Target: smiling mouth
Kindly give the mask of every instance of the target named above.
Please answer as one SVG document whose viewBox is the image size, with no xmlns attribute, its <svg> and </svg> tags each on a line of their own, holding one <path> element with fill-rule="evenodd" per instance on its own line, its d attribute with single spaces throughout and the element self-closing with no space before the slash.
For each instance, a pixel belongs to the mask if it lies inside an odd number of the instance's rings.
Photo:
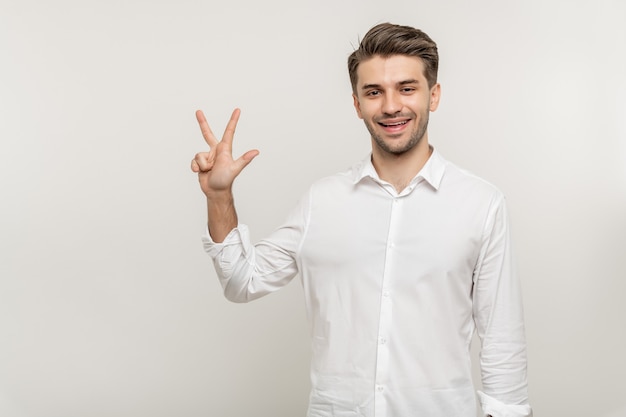
<svg viewBox="0 0 626 417">
<path fill-rule="evenodd" d="M 378 124 L 384 127 L 395 127 L 404 125 L 408 123 L 410 121 L 408 120 L 403 120 L 405 121 L 401 121 L 392 123 L 388 123 L 378 122 Z"/>
</svg>

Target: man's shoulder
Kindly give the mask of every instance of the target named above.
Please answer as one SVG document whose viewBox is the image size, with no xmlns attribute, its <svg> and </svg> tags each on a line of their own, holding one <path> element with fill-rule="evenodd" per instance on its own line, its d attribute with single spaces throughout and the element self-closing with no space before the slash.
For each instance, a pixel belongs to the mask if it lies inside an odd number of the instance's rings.
<svg viewBox="0 0 626 417">
<path fill-rule="evenodd" d="M 444 189 L 447 187 L 455 191 L 460 189 L 464 189 L 473 193 L 480 193 L 486 197 L 497 198 L 504 198 L 503 192 L 498 187 L 488 180 L 476 174 L 472 171 L 461 167 L 451 162 L 446 160 L 442 186 Z"/>
<path fill-rule="evenodd" d="M 318 192 L 327 190 L 328 191 L 332 190 L 347 189 L 351 187 L 354 183 L 354 176 L 352 171 L 349 169 L 344 171 L 339 172 L 319 178 L 311 184 L 311 191 L 315 191 Z"/>
<path fill-rule="evenodd" d="M 352 187 L 358 180 L 359 176 L 360 176 L 365 162 L 362 160 L 343 170 L 320 178 L 313 182 L 312 188 L 324 190 L 325 189 Z"/>
</svg>

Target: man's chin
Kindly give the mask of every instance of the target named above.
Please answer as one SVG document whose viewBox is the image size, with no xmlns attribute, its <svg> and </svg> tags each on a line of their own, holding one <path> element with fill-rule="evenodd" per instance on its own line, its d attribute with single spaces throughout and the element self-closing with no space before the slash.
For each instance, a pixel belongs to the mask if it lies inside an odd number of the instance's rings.
<svg viewBox="0 0 626 417">
<path fill-rule="evenodd" d="M 404 142 L 405 143 L 396 142 L 385 141 L 381 142 L 377 142 L 379 148 L 386 153 L 394 155 L 401 155 L 407 152 L 412 149 L 412 146 Z"/>
</svg>

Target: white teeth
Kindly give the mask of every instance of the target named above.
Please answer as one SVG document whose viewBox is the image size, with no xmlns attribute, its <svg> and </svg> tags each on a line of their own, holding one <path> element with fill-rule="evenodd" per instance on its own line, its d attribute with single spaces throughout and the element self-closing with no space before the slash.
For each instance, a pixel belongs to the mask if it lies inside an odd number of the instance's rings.
<svg viewBox="0 0 626 417">
<path fill-rule="evenodd" d="M 403 122 L 399 122 L 390 124 L 383 124 L 386 126 L 396 126 L 403 125 L 407 123 L 407 121 L 401 121 Z"/>
</svg>

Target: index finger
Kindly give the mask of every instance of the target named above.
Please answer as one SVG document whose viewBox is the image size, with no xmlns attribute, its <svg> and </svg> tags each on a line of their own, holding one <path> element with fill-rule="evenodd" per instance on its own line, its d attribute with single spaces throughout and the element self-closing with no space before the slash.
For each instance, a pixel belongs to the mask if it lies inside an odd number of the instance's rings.
<svg viewBox="0 0 626 417">
<path fill-rule="evenodd" d="M 218 142 L 210 128 L 206 119 L 202 111 L 198 109 L 195 114 L 204 139 L 207 144 L 208 144 L 211 149 L 217 146 Z"/>
</svg>

